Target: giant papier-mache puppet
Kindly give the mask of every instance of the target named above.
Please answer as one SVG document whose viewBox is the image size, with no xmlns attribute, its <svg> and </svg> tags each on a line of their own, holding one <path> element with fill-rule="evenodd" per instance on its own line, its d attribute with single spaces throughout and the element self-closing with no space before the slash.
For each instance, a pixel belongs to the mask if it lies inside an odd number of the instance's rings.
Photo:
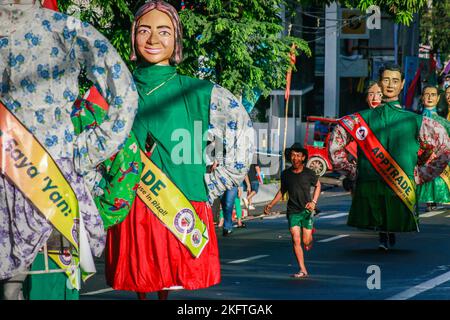
<svg viewBox="0 0 450 320">
<path fill-rule="evenodd" d="M 419 231 L 416 192 L 416 186 L 439 176 L 446 167 L 450 156 L 450 140 L 444 127 L 430 118 L 421 116 L 403 109 L 398 101 L 398 97 L 404 85 L 401 69 L 397 66 L 388 66 L 380 72 L 380 83 L 383 93 L 383 104 L 374 109 L 365 110 L 340 119 L 332 134 L 329 153 L 335 169 L 346 172 L 352 179 L 356 179 L 352 202 L 347 223 L 351 226 L 380 232 L 380 248 L 387 249 L 395 244 L 395 232 L 406 232 Z M 418 166 L 418 148 L 428 149 L 436 157 L 425 166 Z M 349 161 L 346 146 L 353 141 L 358 143 L 357 165 Z"/>
<path fill-rule="evenodd" d="M 142 152 L 143 166 L 141 180 L 132 209 L 124 221 L 109 230 L 106 267 L 107 282 L 113 289 L 136 291 L 140 298 L 145 298 L 145 292 L 159 292 L 160 299 L 167 297 L 167 290 L 184 288 L 191 290 L 209 287 L 220 282 L 220 271 L 219 256 L 210 203 L 226 190 L 239 185 L 246 175 L 252 158 L 253 142 L 253 132 L 252 123 L 244 107 L 229 91 L 211 82 L 180 75 L 176 72 L 176 66 L 182 60 L 182 30 L 177 12 L 171 5 L 162 1 L 149 1 L 137 11 L 132 27 L 132 60 L 137 60 L 137 68 L 133 73 L 139 95 L 139 106 L 133 129 Z M 204 154 L 208 139 L 217 141 L 219 137 L 223 142 L 222 157 L 217 158 L 218 164 L 214 171 L 207 173 Z"/>
<path fill-rule="evenodd" d="M 417 193 L 419 202 L 426 203 L 427 205 L 427 212 L 435 208 L 437 203 L 450 203 L 450 168 L 448 165 L 442 174 L 431 181 L 425 183 L 418 186 Z M 439 96 L 438 88 L 430 85 L 423 87 L 422 94 L 422 102 L 423 106 L 422 115 L 432 119 L 439 123 L 447 130 L 448 135 L 450 132 L 450 122 L 444 117 L 440 115 L 437 106 L 440 97 Z M 427 165 L 429 161 L 433 160 L 435 155 L 428 147 L 419 153 L 419 158 L 422 162 L 422 165 Z"/>
<path fill-rule="evenodd" d="M 104 225 L 91 195 L 99 179 L 97 165 L 117 153 L 122 147 L 129 134 L 137 108 L 137 94 L 132 77 L 117 52 L 101 34 L 88 24 L 60 13 L 41 8 L 39 1 L 20 1 L 0 0 L 0 224 L 0 278 L 3 282 L 5 299 L 21 299 L 20 284 L 40 249 L 46 244 L 54 262 L 61 267 L 79 263 L 85 272 L 95 272 L 92 255 L 100 256 L 105 246 L 106 236 Z M 96 84 L 109 105 L 103 122 L 89 127 L 77 136 L 71 117 L 74 102 L 79 94 L 78 77 L 81 70 L 85 70 L 87 77 Z M 76 287 L 80 276 L 74 275 L 72 284 Z"/>
</svg>

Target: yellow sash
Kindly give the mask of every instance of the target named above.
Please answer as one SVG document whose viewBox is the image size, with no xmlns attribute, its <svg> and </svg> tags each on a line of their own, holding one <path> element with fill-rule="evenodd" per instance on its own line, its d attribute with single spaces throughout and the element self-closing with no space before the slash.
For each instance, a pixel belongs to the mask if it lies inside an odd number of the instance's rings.
<svg viewBox="0 0 450 320">
<path fill-rule="evenodd" d="M 138 185 L 137 195 L 158 218 L 175 236 L 191 253 L 195 258 L 199 257 L 209 240 L 208 231 L 206 226 L 198 216 L 194 208 L 187 198 L 169 178 L 141 151 L 141 156 L 143 167 L 140 184 Z"/>
<path fill-rule="evenodd" d="M 77 252 L 72 252 L 70 249 L 63 253 L 56 251 L 49 251 L 48 254 L 49 258 L 53 260 L 59 268 L 65 270 L 65 273 L 69 280 L 71 284 L 72 288 L 80 290 L 81 286 L 80 280 L 86 281 L 89 278 L 95 274 L 91 272 L 86 272 L 79 268 L 80 262 L 80 258 Z"/>
<path fill-rule="evenodd" d="M 440 177 L 444 180 L 447 185 L 447 186 L 450 190 L 450 167 L 448 164 L 442 173 L 441 173 Z"/>
<path fill-rule="evenodd" d="M 6 176 L 33 204 L 38 210 L 74 247 L 78 252 L 78 221 L 79 217 L 78 202 L 74 192 L 54 161 L 45 149 L 26 127 L 0 102 L 0 172 Z"/>
<path fill-rule="evenodd" d="M 73 254 L 69 252 L 62 254 L 60 252 L 56 252 L 48 251 L 48 255 L 57 265 L 61 269 L 65 269 L 66 271 L 65 273 L 69 280 L 73 288 L 79 289 L 81 288 L 80 277 L 80 269 L 78 268 L 79 264 L 79 259 L 78 255 Z"/>
<path fill-rule="evenodd" d="M 338 121 L 348 133 L 352 136 L 366 156 L 373 167 L 380 175 L 385 182 L 389 186 L 408 208 L 413 214 L 414 218 L 417 224 L 417 218 L 414 213 L 415 212 L 416 200 L 415 183 L 412 182 L 404 171 L 382 145 L 363 118 L 357 112 L 356 114 L 344 117 Z"/>
</svg>

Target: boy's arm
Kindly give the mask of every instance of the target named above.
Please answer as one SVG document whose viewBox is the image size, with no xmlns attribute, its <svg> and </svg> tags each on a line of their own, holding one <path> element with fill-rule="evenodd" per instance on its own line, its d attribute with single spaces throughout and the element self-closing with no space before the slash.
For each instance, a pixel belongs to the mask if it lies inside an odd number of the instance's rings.
<svg viewBox="0 0 450 320">
<path fill-rule="evenodd" d="M 312 201 L 306 204 L 306 209 L 311 210 L 311 211 L 315 210 L 317 202 L 319 198 L 321 190 L 321 184 L 319 180 L 317 180 L 317 182 L 315 186 L 313 197 Z"/>
<path fill-rule="evenodd" d="M 281 189 L 280 189 L 275 196 L 271 202 L 265 206 L 264 211 L 265 214 L 270 214 L 270 211 L 273 206 L 279 201 L 281 200 L 282 196 L 282 194 Z"/>
</svg>

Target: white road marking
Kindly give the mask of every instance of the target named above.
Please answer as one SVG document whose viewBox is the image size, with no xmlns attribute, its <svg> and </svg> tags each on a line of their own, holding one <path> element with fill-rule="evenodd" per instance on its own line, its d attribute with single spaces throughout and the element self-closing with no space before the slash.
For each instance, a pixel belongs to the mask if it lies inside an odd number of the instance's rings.
<svg viewBox="0 0 450 320">
<path fill-rule="evenodd" d="M 257 255 L 259 256 L 255 256 L 251 257 L 238 260 L 236 260 L 228 262 L 230 264 L 237 264 L 250 261 L 253 260 L 259 259 L 262 258 L 270 256 L 268 255 Z"/>
<path fill-rule="evenodd" d="M 411 298 L 419 294 L 432 289 L 450 280 L 450 271 L 448 271 L 448 272 L 415 286 L 402 292 L 391 297 L 386 299 L 387 300 L 406 300 Z"/>
<path fill-rule="evenodd" d="M 344 213 L 338 213 L 329 215 L 321 216 L 320 214 L 318 218 L 323 219 L 328 219 L 337 218 L 345 216 L 348 216 L 349 213 L 347 212 L 342 212 Z"/>
<path fill-rule="evenodd" d="M 274 214 L 263 218 L 264 220 L 269 219 L 269 220 L 273 219 L 277 219 L 285 216 L 281 216 L 278 212 L 277 214 Z"/>
<path fill-rule="evenodd" d="M 325 239 L 318 241 L 319 242 L 328 242 L 340 239 L 341 238 L 347 237 L 350 235 L 344 234 L 342 235 L 340 235 Z"/>
<path fill-rule="evenodd" d="M 81 294 L 79 295 L 94 295 L 108 292 L 113 291 L 115 290 L 112 288 L 105 288 L 107 289 L 103 289 L 96 291 L 89 292 Z"/>
<path fill-rule="evenodd" d="M 341 193 L 335 194 L 325 195 L 328 197 L 336 197 L 341 196 L 350 195 L 350 192 L 344 192 L 346 193 Z"/>
<path fill-rule="evenodd" d="M 433 211 L 435 212 L 429 212 L 424 214 L 418 215 L 421 217 L 425 217 L 423 218 L 435 216 L 446 212 L 447 211 Z"/>
</svg>

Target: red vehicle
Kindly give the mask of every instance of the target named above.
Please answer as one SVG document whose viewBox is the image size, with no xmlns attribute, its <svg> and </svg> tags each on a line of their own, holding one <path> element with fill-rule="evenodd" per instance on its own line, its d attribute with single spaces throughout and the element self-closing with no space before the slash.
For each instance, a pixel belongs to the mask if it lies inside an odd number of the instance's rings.
<svg viewBox="0 0 450 320">
<path fill-rule="evenodd" d="M 328 144 L 331 133 L 337 123 L 337 119 L 313 116 L 308 116 L 307 119 L 306 133 L 304 141 L 304 145 L 308 152 L 308 158 L 307 167 L 315 171 L 317 175 L 321 176 L 332 169 L 332 165 L 328 155 Z M 310 129 L 313 125 L 313 135 L 311 140 Z"/>
<path fill-rule="evenodd" d="M 308 152 L 308 158 L 307 167 L 315 171 L 317 175 L 322 176 L 328 171 L 333 171 L 333 167 L 328 154 L 328 146 L 331 133 L 336 125 L 337 123 L 337 119 L 313 116 L 308 116 L 307 119 L 306 133 L 304 141 L 304 145 Z M 356 156 L 356 145 L 352 143 L 347 148 L 351 155 Z M 310 136 L 310 127 L 314 125 L 313 133 L 313 137 Z"/>
</svg>

